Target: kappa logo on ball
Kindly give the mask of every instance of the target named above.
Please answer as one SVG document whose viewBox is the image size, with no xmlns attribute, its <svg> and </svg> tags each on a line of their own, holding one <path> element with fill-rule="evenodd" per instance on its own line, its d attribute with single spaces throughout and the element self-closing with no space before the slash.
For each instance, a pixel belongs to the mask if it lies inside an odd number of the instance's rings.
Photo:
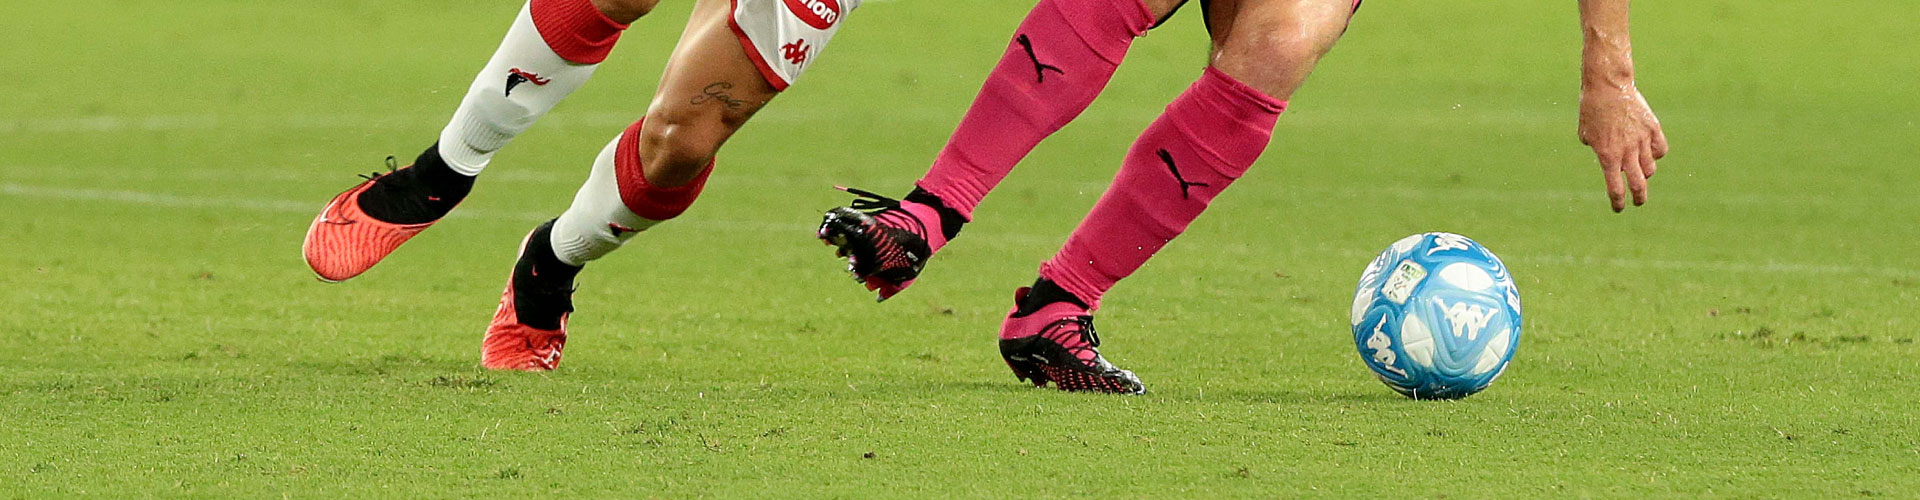
<svg viewBox="0 0 1920 500">
<path fill-rule="evenodd" d="M 825 30 L 832 28 L 840 18 L 842 14 L 841 6 L 837 0 L 782 0 L 788 9 L 798 18 L 808 25 L 816 29 Z"/>
<path fill-rule="evenodd" d="M 1449 305 L 1440 298 L 1434 297 L 1432 302 L 1441 309 L 1451 325 L 1452 333 L 1455 337 L 1464 337 L 1470 340 L 1477 340 L 1478 336 L 1494 317 L 1494 309 L 1474 304 L 1459 302 Z"/>
<path fill-rule="evenodd" d="M 1386 320 L 1383 318 L 1376 326 L 1373 333 L 1368 339 L 1366 343 L 1367 348 L 1373 349 L 1372 359 L 1383 368 L 1403 378 L 1407 377 L 1408 373 L 1404 369 L 1397 367 L 1397 355 L 1391 350 L 1392 340 L 1385 333 Z"/>
<path fill-rule="evenodd" d="M 1432 248 L 1425 254 L 1431 256 L 1438 252 L 1450 250 L 1467 250 L 1472 248 L 1472 242 L 1465 237 L 1457 234 L 1445 233 L 1435 233 Z"/>
</svg>

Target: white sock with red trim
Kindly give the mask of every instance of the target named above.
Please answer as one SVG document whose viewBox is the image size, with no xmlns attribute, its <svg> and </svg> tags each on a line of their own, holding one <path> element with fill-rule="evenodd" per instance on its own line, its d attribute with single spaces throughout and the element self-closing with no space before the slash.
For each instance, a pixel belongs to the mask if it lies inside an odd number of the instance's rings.
<svg viewBox="0 0 1920 500">
<path fill-rule="evenodd" d="M 617 249 L 636 234 L 684 213 L 700 195 L 712 168 L 711 163 L 689 183 L 674 187 L 655 186 L 645 178 L 639 152 L 642 122 L 636 122 L 606 146 L 596 159 L 588 179 L 578 192 L 571 206 L 557 220 L 551 233 L 550 242 L 556 256 L 562 263 L 573 266 L 582 266 Z"/>
<path fill-rule="evenodd" d="M 530 0 L 521 10 L 496 52 L 473 82 L 458 109 L 440 135 L 439 152 L 451 169 L 470 176 L 479 174 L 497 152 L 590 78 L 598 64 L 604 60 L 627 25 L 614 22 L 586 0 Z"/>
</svg>

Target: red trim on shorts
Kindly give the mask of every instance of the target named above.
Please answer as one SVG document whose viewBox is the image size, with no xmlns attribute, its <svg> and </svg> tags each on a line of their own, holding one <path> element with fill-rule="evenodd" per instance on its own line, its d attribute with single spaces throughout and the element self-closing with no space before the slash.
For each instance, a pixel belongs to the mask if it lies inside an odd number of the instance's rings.
<svg viewBox="0 0 1920 500">
<path fill-rule="evenodd" d="M 714 166 L 711 162 L 689 183 L 682 186 L 666 188 L 653 186 L 645 177 L 638 150 L 639 134 L 644 123 L 644 119 L 634 123 L 621 134 L 616 145 L 614 168 L 618 190 L 622 201 L 630 211 L 642 218 L 654 221 L 670 220 L 684 213 L 699 196 Z"/>
<path fill-rule="evenodd" d="M 614 22 L 588 0 L 529 0 L 529 13 L 536 30 L 551 50 L 565 60 L 578 64 L 598 64 L 606 59 L 621 34 L 629 25 Z"/>
<path fill-rule="evenodd" d="M 770 85 L 777 91 L 784 91 L 790 84 L 780 77 L 763 57 L 753 41 L 737 22 L 736 15 L 738 11 L 737 0 L 729 0 L 730 8 L 728 15 L 728 25 L 741 43 L 743 48 L 753 63 L 766 81 Z"/>
</svg>

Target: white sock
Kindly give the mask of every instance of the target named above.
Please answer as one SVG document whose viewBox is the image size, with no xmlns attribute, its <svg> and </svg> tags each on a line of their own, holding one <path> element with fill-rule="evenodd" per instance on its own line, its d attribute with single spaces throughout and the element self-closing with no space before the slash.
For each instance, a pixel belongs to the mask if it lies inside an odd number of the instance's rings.
<svg viewBox="0 0 1920 500">
<path fill-rule="evenodd" d="M 440 134 L 439 152 L 451 169 L 469 176 L 476 175 L 486 167 L 494 153 L 530 127 L 569 94 L 583 85 L 595 71 L 597 64 L 582 64 L 570 61 L 555 52 L 535 26 L 530 3 L 521 9 L 496 52 L 476 78 L 450 121 Z"/>
<path fill-rule="evenodd" d="M 568 265 L 579 266 L 608 254 L 622 245 L 636 234 L 661 222 L 640 217 L 632 212 L 622 200 L 615 171 L 615 157 L 620 138 L 616 137 L 597 157 L 587 180 L 577 193 L 571 206 L 557 220 L 551 234 L 550 242 L 557 258 Z"/>
</svg>

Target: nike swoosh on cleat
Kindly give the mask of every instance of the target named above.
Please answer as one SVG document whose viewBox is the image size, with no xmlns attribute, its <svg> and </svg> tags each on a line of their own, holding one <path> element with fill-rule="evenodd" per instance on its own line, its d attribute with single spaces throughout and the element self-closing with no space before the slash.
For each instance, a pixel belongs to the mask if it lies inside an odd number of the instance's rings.
<svg viewBox="0 0 1920 500">
<path fill-rule="evenodd" d="M 332 216 L 338 207 L 339 203 L 337 200 L 330 203 L 323 211 L 321 217 L 321 222 L 326 224 L 341 225 L 355 224 L 357 221 L 352 219 L 342 220 L 337 220 Z"/>
</svg>

